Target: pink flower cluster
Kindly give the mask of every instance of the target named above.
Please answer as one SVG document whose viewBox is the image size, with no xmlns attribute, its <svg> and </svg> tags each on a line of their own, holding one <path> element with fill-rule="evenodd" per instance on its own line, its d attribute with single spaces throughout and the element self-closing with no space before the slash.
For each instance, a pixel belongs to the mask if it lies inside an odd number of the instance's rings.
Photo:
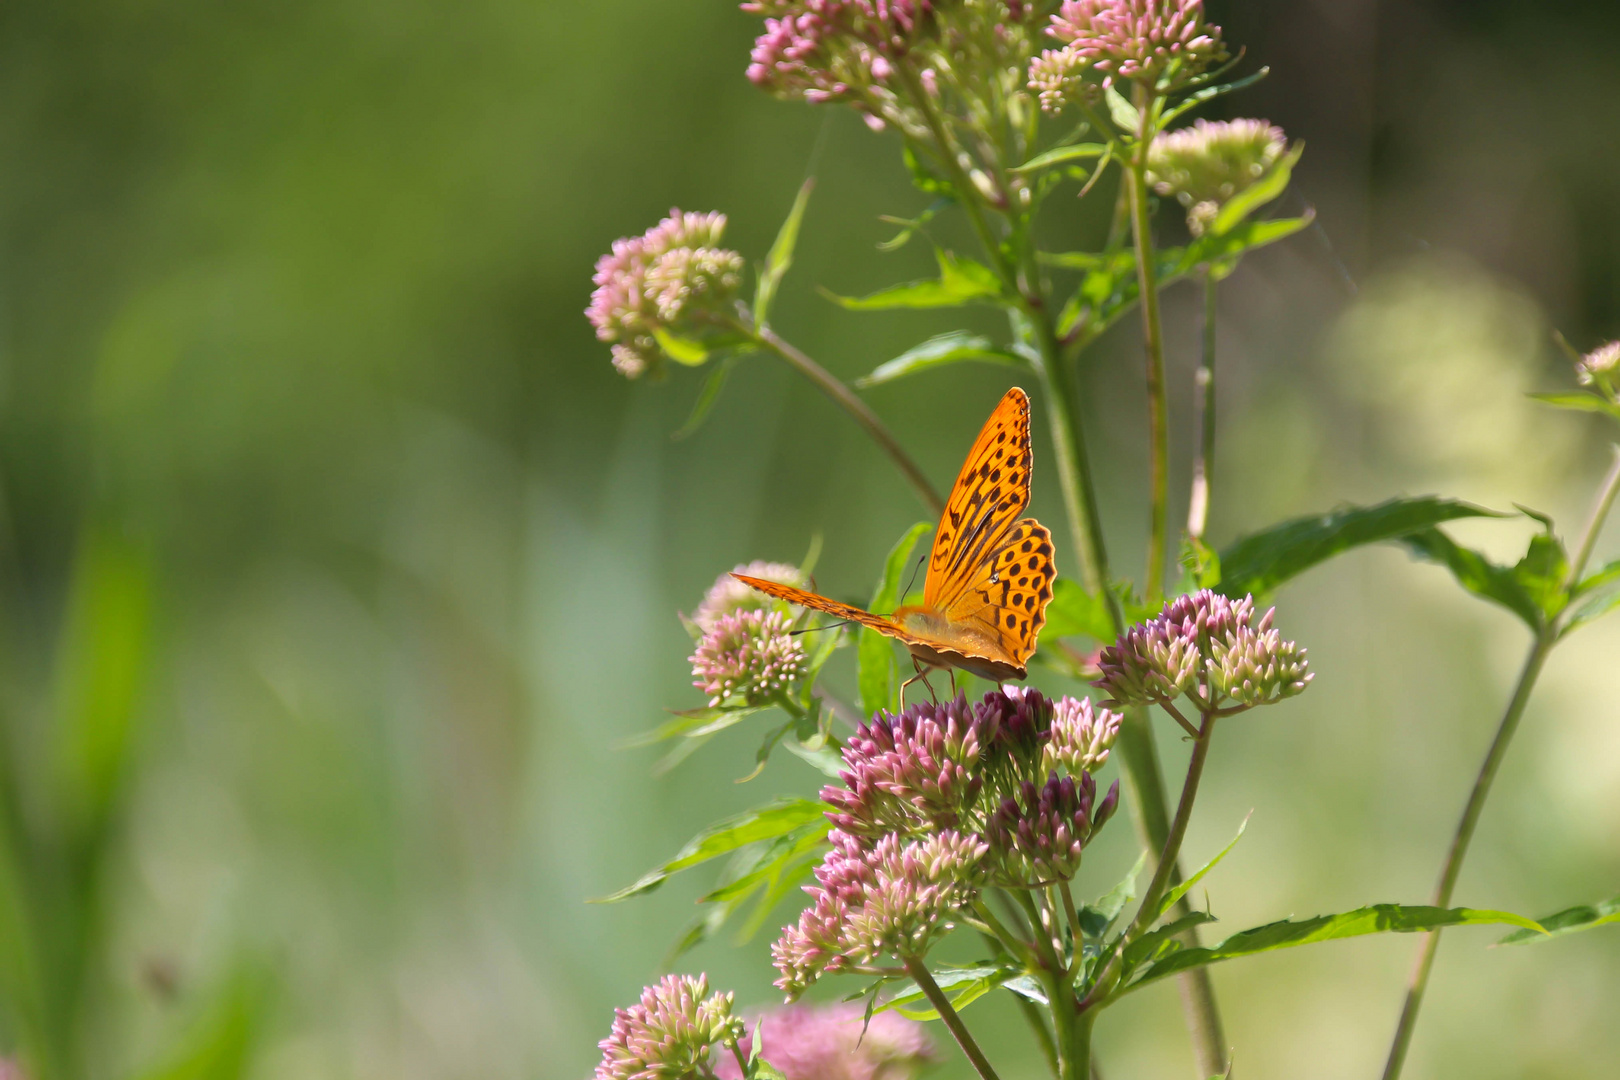
<svg viewBox="0 0 1620 1080">
<path fill-rule="evenodd" d="M 827 786 L 820 795 L 834 809 L 826 815 L 836 828 L 855 836 L 874 837 L 890 832 L 912 834 L 933 827 L 955 827 L 975 800 L 982 783 L 976 769 L 981 755 L 979 711 L 969 707 L 963 696 L 941 704 L 927 703 L 912 706 L 897 717 L 882 714 L 860 727 L 844 745 L 844 787 Z"/>
<path fill-rule="evenodd" d="M 932 1044 L 921 1025 L 892 1011 L 877 1012 L 868 1019 L 862 1006 L 852 1002 L 820 1007 L 791 1005 L 766 1013 L 759 1022 L 761 1045 L 760 1057 L 790 1080 L 908 1080 L 934 1059 Z M 722 1056 L 715 1069 L 717 1080 L 742 1080 L 742 1071 L 732 1056 Z M 740 1046 L 745 1057 L 752 1053 L 753 1035 L 744 1038 Z"/>
<path fill-rule="evenodd" d="M 914 841 L 890 833 L 870 847 L 860 839 L 835 829 L 828 837 L 834 846 L 815 873 L 819 885 L 805 887 L 814 900 L 794 926 L 787 927 L 772 948 L 773 961 L 781 976 L 775 983 L 793 1000 L 823 974 L 863 964 L 883 954 L 920 957 L 935 938 L 950 928 L 952 914 L 971 900 L 987 845 L 978 836 L 945 829 Z"/>
<path fill-rule="evenodd" d="M 1202 0 L 1064 0 L 1047 31 L 1063 48 L 1045 52 L 1030 65 L 1030 87 L 1040 95 L 1043 107 L 1052 112 L 1084 90 L 1083 76 L 1091 69 L 1100 73 L 1104 87 L 1119 78 L 1155 83 L 1174 68 L 1176 78 L 1183 81 L 1227 57 L 1218 27 L 1206 23 Z"/>
<path fill-rule="evenodd" d="M 1053 772 L 1060 766 L 1075 775 L 1096 772 L 1108 759 L 1110 750 L 1118 735 L 1123 718 L 1121 714 L 1105 708 L 1095 708 L 1090 700 L 1065 697 L 1055 702 L 1049 737 L 1042 752 L 1047 772 Z"/>
<path fill-rule="evenodd" d="M 807 660 L 802 645 L 790 634 L 791 618 L 780 610 L 752 609 L 718 617 L 700 640 L 690 659 L 696 687 L 709 696 L 710 707 L 732 704 L 758 707 L 788 690 L 805 675 Z"/>
<path fill-rule="evenodd" d="M 1211 121 L 1199 119 L 1193 126 L 1158 135 L 1149 148 L 1146 178 L 1159 195 L 1175 197 L 1188 211 L 1189 227 L 1195 236 L 1202 234 L 1225 203 L 1272 172 L 1288 148 L 1284 131 L 1260 119 Z"/>
<path fill-rule="evenodd" d="M 1620 341 L 1613 341 L 1600 346 L 1583 356 L 1577 366 L 1577 377 L 1582 386 L 1593 387 L 1612 401 L 1620 398 Z"/>
<path fill-rule="evenodd" d="M 885 86 L 895 74 L 895 63 L 910 51 L 933 14 L 933 0 L 750 0 L 741 5 L 745 11 L 766 16 L 765 30 L 755 42 L 746 76 L 758 86 L 785 97 L 800 98 L 813 103 L 846 100 L 862 105 L 863 91 Z"/>
<path fill-rule="evenodd" d="M 721 574 L 710 588 L 692 616 L 692 621 L 701 631 L 710 631 L 720 617 L 744 610 L 774 609 L 789 613 L 793 610 L 787 603 L 769 596 L 738 580 L 733 574 L 741 574 L 800 588 L 809 585 L 809 578 L 798 566 L 761 560 L 735 566 L 734 571 Z"/>
<path fill-rule="evenodd" d="M 1245 707 L 1271 703 L 1302 692 L 1311 680 L 1305 650 L 1282 638 L 1272 626 L 1273 608 L 1256 623 L 1252 596 L 1235 601 L 1208 589 L 1171 600 L 1156 617 L 1128 629 L 1115 644 L 1102 650 L 1099 661 L 1101 676 L 1094 684 L 1116 702 L 1141 705 L 1170 702 L 1187 695 L 1200 710 L 1212 710 L 1231 700 Z"/>
<path fill-rule="evenodd" d="M 598 260 L 593 278 L 595 287 L 586 314 L 600 340 L 612 343 L 613 366 L 629 379 L 656 369 L 662 355 L 657 339 L 658 332 L 684 333 L 699 329 L 702 316 L 719 312 L 736 295 L 745 263 L 739 253 L 718 247 L 727 221 L 721 213 L 685 213 L 673 208 L 669 216 L 641 236 L 615 240 L 611 252 Z"/>
<path fill-rule="evenodd" d="M 733 994 L 709 994 L 706 976 L 669 975 L 644 989 L 638 1004 L 616 1011 L 610 1035 L 598 1044 L 604 1054 L 594 1073 L 595 1080 L 666 1080 L 671 1077 L 695 1076 L 707 1071 L 712 1048 L 717 1043 L 734 1043 L 743 1035 L 743 1022 L 732 1014 Z"/>
</svg>

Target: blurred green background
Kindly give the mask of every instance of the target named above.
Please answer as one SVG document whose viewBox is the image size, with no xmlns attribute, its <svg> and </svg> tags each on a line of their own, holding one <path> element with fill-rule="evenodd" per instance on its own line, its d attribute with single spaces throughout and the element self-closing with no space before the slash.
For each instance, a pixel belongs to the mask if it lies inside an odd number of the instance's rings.
<svg viewBox="0 0 1620 1080">
<path fill-rule="evenodd" d="M 795 559 L 822 532 L 821 585 L 841 596 L 866 593 L 890 542 L 921 513 L 911 493 L 846 418 L 776 363 L 744 363 L 701 432 L 673 442 L 701 380 L 685 371 L 659 387 L 620 380 L 582 317 L 595 256 L 677 206 L 731 214 L 730 243 L 759 259 L 807 170 L 820 181 L 775 321 L 784 334 L 851 379 L 958 317 L 839 313 L 813 287 L 856 293 L 921 272 L 925 249 L 879 256 L 880 214 L 918 211 L 891 137 L 872 136 L 851 113 L 772 102 L 741 76 L 757 21 L 723 1 L 23 1 L 0 9 L 0 1044 L 60 1077 L 561 1078 L 586 1074 L 611 1013 L 654 976 L 706 876 L 621 907 L 590 907 L 717 817 L 819 781 L 790 756 L 742 788 L 759 732 L 744 724 L 669 776 L 652 776 L 655 751 L 616 748 L 675 707 L 695 706 L 680 623 L 716 574 L 747 558 Z M 1603 428 L 1522 398 L 1571 383 L 1549 328 L 1585 347 L 1620 331 L 1620 13 L 1613 4 L 1516 0 L 1211 0 L 1212 17 L 1274 75 L 1227 108 L 1276 121 L 1309 146 L 1284 210 L 1314 204 L 1322 227 L 1250 259 L 1222 293 L 1223 435 L 1212 539 L 1339 503 L 1427 491 L 1551 511 L 1572 531 L 1605 460 Z M 1279 596 L 1279 624 L 1310 648 L 1318 680 L 1308 696 L 1232 726 L 1218 742 L 1186 853 L 1201 862 L 1255 809 L 1246 839 L 1208 883 L 1222 928 L 1425 896 L 1526 641 L 1519 626 L 1393 550 L 1372 550 L 1313 572 Z M 1620 890 L 1620 738 L 1613 679 L 1620 620 L 1587 629 L 1554 658 L 1483 821 L 1458 901 L 1537 914 Z M 1483 930 L 1448 933 L 1408 1076 L 1612 1077 L 1620 1054 L 1620 932 L 1497 951 Z M 1239 1073 L 1252 1077 L 1371 1077 L 1380 1066 L 1415 941 L 1405 937 L 1331 944 L 1215 969 Z M 1084 360 L 1090 431 L 1118 566 L 1139 561 L 1145 438 L 1138 337 L 1129 319 Z M 943 485 L 1007 377 L 964 367 L 881 388 L 869 398 Z M 1192 1075 L 1174 989 L 1163 985 L 1108 1014 L 1097 1037 L 1109 1077 Z M 711 942 L 687 960 L 751 1006 L 770 1001 L 767 933 L 744 947 Z M 1168 296 L 1178 461 L 1187 453 L 1196 299 L 1185 285 Z M 1040 1075 L 1007 1008 L 974 1007 L 1008 1079 Z M 1135 855 L 1130 829 L 1114 828 L 1088 861 L 1085 882 L 1105 890 Z M 1521 524 L 1485 523 L 1455 532 L 1506 557 L 1528 536 Z M 1063 520 L 1040 441 L 1035 512 Z M 1087 226 L 1056 199 L 1053 235 Z M 1169 772 L 1185 751 L 1163 732 Z"/>
</svg>

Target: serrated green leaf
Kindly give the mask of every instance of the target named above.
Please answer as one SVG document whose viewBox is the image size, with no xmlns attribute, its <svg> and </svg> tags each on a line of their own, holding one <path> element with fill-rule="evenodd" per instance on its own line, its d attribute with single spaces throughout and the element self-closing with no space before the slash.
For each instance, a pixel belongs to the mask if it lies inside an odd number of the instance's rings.
<svg viewBox="0 0 1620 1080">
<path fill-rule="evenodd" d="M 756 329 L 764 326 L 768 318 L 768 313 L 780 284 L 792 262 L 793 254 L 801 224 L 815 180 L 809 177 L 801 186 L 788 215 L 781 226 L 760 273 L 756 287 L 753 311 Z"/>
<path fill-rule="evenodd" d="M 872 629 L 862 626 L 858 633 L 857 659 L 859 696 L 863 712 L 868 718 L 880 710 L 893 710 L 898 706 L 893 643 L 890 639 Z M 911 527 L 892 548 L 886 560 L 883 574 L 874 593 L 869 610 L 879 614 L 890 612 L 897 606 L 905 572 L 915 544 L 934 527 L 925 521 Z"/>
<path fill-rule="evenodd" d="M 778 837 L 821 818 L 825 810 L 824 804 L 806 799 L 783 798 L 716 823 L 698 833 L 673 858 L 650 871 L 631 885 L 607 896 L 591 900 L 592 903 L 615 903 L 655 889 L 674 874 L 717 857 L 729 854 L 748 844 Z"/>
<path fill-rule="evenodd" d="M 1254 211 L 1282 194 L 1290 182 L 1292 169 L 1303 153 L 1304 143 L 1296 142 L 1265 176 L 1252 185 L 1236 194 L 1222 206 L 1210 228 L 1210 232 L 1219 235 L 1228 233 Z"/>
<path fill-rule="evenodd" d="M 1528 929 L 1517 930 L 1502 938 L 1497 944 L 1505 945 L 1550 939 L 1595 928 L 1599 926 L 1620 922 L 1620 895 L 1594 905 L 1578 905 L 1537 920 L 1544 932 Z"/>
<path fill-rule="evenodd" d="M 1602 413 L 1620 420 L 1620 405 L 1616 405 L 1597 395 L 1588 393 L 1528 393 L 1529 398 L 1550 406 L 1566 410 Z"/>
<path fill-rule="evenodd" d="M 1369 544 L 1396 540 L 1442 522 L 1464 518 L 1506 515 L 1458 501 L 1428 496 L 1396 499 L 1367 507 L 1345 507 L 1326 514 L 1292 519 L 1240 539 L 1220 552 L 1222 575 L 1219 591 L 1237 598 L 1249 592 L 1258 596 L 1272 592 L 1289 579 L 1342 552 Z"/>
<path fill-rule="evenodd" d="M 1151 966 L 1127 988 L 1127 992 L 1179 972 L 1225 960 L 1324 941 L 1383 933 L 1424 931 L 1459 925 L 1494 924 L 1539 929 L 1538 924 L 1523 916 L 1501 911 L 1384 904 L 1298 921 L 1284 920 L 1243 931 L 1212 947 L 1177 950 Z"/>
<path fill-rule="evenodd" d="M 854 385 L 864 389 L 890 382 L 908 375 L 959 362 L 976 361 L 1023 368 L 1028 366 L 1021 357 L 993 345 L 989 338 L 964 331 L 955 331 L 933 337 L 880 365 L 868 375 L 856 380 Z"/>
<path fill-rule="evenodd" d="M 1105 98 L 1110 118 L 1121 131 L 1134 135 L 1139 131 L 1141 118 L 1139 112 L 1112 84 L 1105 88 Z"/>
<path fill-rule="evenodd" d="M 1496 565 L 1478 552 L 1458 545 L 1438 529 L 1428 528 L 1400 538 L 1400 543 L 1416 556 L 1445 566 L 1467 591 L 1498 604 L 1519 616 L 1533 632 L 1539 633 L 1543 625 L 1544 615 L 1539 603 L 1527 593 L 1512 569 Z"/>
<path fill-rule="evenodd" d="M 1245 831 L 1252 812 L 1246 815 L 1235 836 L 1225 847 L 1195 873 L 1181 883 L 1168 890 L 1160 904 L 1157 918 L 1168 911 L 1222 860 L 1236 845 Z"/>
<path fill-rule="evenodd" d="M 672 334 L 661 327 L 653 326 L 652 333 L 660 348 L 670 359 L 687 366 L 700 366 L 710 358 L 710 348 L 696 340 Z"/>
<path fill-rule="evenodd" d="M 1027 174 L 1073 161 L 1100 157 L 1108 153 L 1108 145 L 1099 143 L 1085 143 L 1056 147 L 1042 153 L 1009 171 L 1020 174 Z"/>
</svg>

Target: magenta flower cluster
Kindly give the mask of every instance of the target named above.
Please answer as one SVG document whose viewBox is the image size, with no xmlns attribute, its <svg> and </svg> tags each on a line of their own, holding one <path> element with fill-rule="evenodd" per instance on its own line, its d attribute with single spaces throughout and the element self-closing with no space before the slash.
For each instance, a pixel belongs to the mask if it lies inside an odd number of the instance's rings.
<svg viewBox="0 0 1620 1080">
<path fill-rule="evenodd" d="M 878 1012 L 867 1018 L 862 1004 L 840 1003 L 827 1006 L 789 1005 L 765 1014 L 758 1022 L 761 1057 L 790 1080 L 909 1080 L 935 1059 L 932 1044 L 921 1025 L 892 1011 Z M 717 1080 L 742 1080 L 743 1074 L 734 1057 L 722 1056 L 715 1069 Z M 751 1033 L 739 1045 L 745 1058 L 752 1053 L 754 1037 Z"/>
<path fill-rule="evenodd" d="M 880 955 L 920 956 L 988 882 L 1026 888 L 1073 877 L 1084 847 L 1117 804 L 1117 785 L 1100 801 L 1090 772 L 1103 763 L 1121 722 L 1118 714 L 1067 698 L 1055 703 L 1035 691 L 1011 689 L 989 693 L 971 707 L 965 698 L 915 705 L 896 716 L 881 712 L 843 745 L 843 785 L 823 788 L 833 845 L 808 889 L 813 902 L 772 948 L 782 988 L 794 997 L 824 974 L 867 964 Z"/>
<path fill-rule="evenodd" d="M 1094 684 L 1114 702 L 1137 705 L 1170 703 L 1187 696 L 1200 711 L 1208 712 L 1227 707 L 1244 708 L 1273 703 L 1302 692 L 1311 680 L 1305 650 L 1282 638 L 1272 625 L 1274 608 L 1255 621 L 1253 597 L 1232 600 L 1208 589 L 1169 601 L 1158 616 L 1128 629 L 1113 646 L 1103 649 L 1099 662 L 1101 676 Z"/>
<path fill-rule="evenodd" d="M 598 260 L 593 278 L 595 288 L 586 314 L 600 340 L 611 343 L 614 368 L 630 379 L 658 370 L 663 354 L 658 338 L 660 334 L 684 335 L 704 332 L 706 320 L 722 313 L 739 289 L 744 262 L 741 254 L 719 247 L 727 221 L 721 213 L 685 213 L 673 208 L 669 216 L 641 236 L 615 240 L 611 252 Z"/>
<path fill-rule="evenodd" d="M 1069 880 L 1077 873 L 1086 840 L 1111 817 L 1119 801 L 1117 780 L 1100 804 L 1094 806 L 1096 786 L 1091 774 L 1081 772 L 1078 777 L 1053 775 L 1042 788 L 1025 780 L 1017 796 L 1005 798 L 986 826 L 985 837 L 993 856 L 993 883 L 1016 887 L 1054 884 Z"/>
<path fill-rule="evenodd" d="M 735 1045 L 745 1032 L 741 1019 L 733 1015 L 733 994 L 709 994 L 706 976 L 669 975 L 644 989 L 638 1004 L 616 1011 L 610 1034 L 598 1044 L 604 1054 L 594 1073 L 594 1080 L 659 1080 L 706 1075 L 715 1045 Z"/>
<path fill-rule="evenodd" d="M 1029 82 L 1047 111 L 1057 111 L 1064 102 L 1095 91 L 1088 90 L 1084 75 L 1093 70 L 1101 75 L 1101 86 L 1109 86 L 1117 79 L 1137 80 L 1155 85 L 1168 75 L 1180 84 L 1227 56 L 1219 27 L 1206 23 L 1202 0 L 1064 0 L 1046 32 L 1063 45 L 1059 49 L 1047 50 L 1030 64 Z"/>
</svg>

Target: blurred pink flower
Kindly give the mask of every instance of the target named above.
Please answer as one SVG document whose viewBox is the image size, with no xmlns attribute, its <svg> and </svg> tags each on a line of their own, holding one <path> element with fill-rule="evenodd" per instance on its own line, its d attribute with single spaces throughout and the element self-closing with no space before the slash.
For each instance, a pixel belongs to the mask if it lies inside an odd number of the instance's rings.
<svg viewBox="0 0 1620 1080">
<path fill-rule="evenodd" d="M 932 1045 L 922 1026 L 892 1011 L 878 1012 L 866 1023 L 863 1006 L 852 1002 L 822 1007 L 791 1005 L 765 1014 L 760 1021 L 762 1043 L 760 1056 L 792 1080 L 908 1080 L 933 1059 Z M 724 1056 L 715 1071 L 719 1080 L 741 1080 L 742 1074 L 734 1059 Z M 753 1023 L 749 1022 L 750 1035 L 742 1043 L 745 1057 L 751 1052 Z"/>
</svg>

